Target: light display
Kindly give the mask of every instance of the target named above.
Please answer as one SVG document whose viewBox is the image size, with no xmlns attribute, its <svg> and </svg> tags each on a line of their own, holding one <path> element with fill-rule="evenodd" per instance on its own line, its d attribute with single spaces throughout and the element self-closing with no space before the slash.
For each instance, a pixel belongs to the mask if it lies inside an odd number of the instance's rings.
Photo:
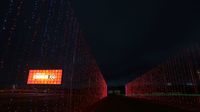
<svg viewBox="0 0 200 112">
<path fill-rule="evenodd" d="M 126 95 L 130 97 L 133 97 L 152 101 L 158 103 L 160 103 L 168 105 L 175 106 L 189 110 L 194 110 L 192 111 L 198 112 L 200 109 L 198 106 L 200 104 L 199 95 L 200 97 L 199 91 L 200 93 L 199 82 L 199 76 L 198 72 L 200 67 L 200 48 L 198 44 L 194 44 L 191 48 L 184 49 L 182 52 L 175 56 L 171 56 L 166 62 L 164 62 L 141 76 L 132 81 L 127 84 L 126 85 Z"/>
<path fill-rule="evenodd" d="M 0 74 L 4 74 L 4 78 L 0 78 L 0 82 L 6 85 L 8 80 L 12 84 L 16 84 L 17 88 L 21 88 L 18 92 L 13 91 L 12 94 L 8 94 L 8 99 L 3 100 L 1 96 L 0 107 L 1 105 L 0 112 L 9 112 L 20 111 L 26 112 L 30 111 L 39 112 L 43 111 L 47 112 L 82 112 L 94 103 L 107 96 L 107 86 L 102 74 L 93 56 L 80 28 L 79 23 L 73 11 L 69 0 L 6 0 L 4 10 L 2 11 L 2 15 L 0 23 L 0 51 L 1 49 L 0 58 Z M 59 68 L 63 70 L 62 75 L 62 84 L 60 85 L 56 84 L 56 86 L 49 80 L 55 80 L 56 76 L 48 76 L 42 73 L 37 74 L 36 72 L 28 70 L 40 69 L 41 68 L 45 69 L 48 68 Z M 51 83 L 48 87 L 42 83 Z M 27 74 L 29 74 L 30 80 L 27 81 Z M 23 89 L 27 87 L 32 89 L 28 90 Z M 33 94 L 26 94 L 26 92 L 31 93 Z M 43 94 L 43 98 L 39 96 Z M 51 88 L 50 92 L 47 90 Z M 10 87 L 9 83 L 7 87 Z M 58 89 L 62 88 L 62 90 Z"/>
<path fill-rule="evenodd" d="M 29 73 L 27 84 L 61 84 L 62 78 L 62 70 L 30 70 Z"/>
</svg>

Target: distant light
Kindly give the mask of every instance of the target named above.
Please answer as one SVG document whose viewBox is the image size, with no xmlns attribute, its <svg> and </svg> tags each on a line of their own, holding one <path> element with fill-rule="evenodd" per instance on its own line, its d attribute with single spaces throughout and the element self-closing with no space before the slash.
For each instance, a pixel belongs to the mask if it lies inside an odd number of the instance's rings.
<svg viewBox="0 0 200 112">
<path fill-rule="evenodd" d="M 191 86 L 194 84 L 192 82 L 188 82 L 187 84 L 186 82 L 186 85 Z"/>
<path fill-rule="evenodd" d="M 109 94 L 113 94 L 113 91 L 111 90 L 108 91 Z"/>
<path fill-rule="evenodd" d="M 197 69 L 197 74 L 200 74 L 200 71 L 198 70 Z"/>
<path fill-rule="evenodd" d="M 172 83 L 168 82 L 170 83 L 167 83 L 167 86 L 172 86 Z"/>
</svg>

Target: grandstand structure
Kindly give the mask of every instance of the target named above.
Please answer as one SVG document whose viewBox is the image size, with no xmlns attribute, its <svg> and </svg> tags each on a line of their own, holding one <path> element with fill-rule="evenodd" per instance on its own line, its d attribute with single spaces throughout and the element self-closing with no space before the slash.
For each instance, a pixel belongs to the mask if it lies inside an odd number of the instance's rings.
<svg viewBox="0 0 200 112">
<path fill-rule="evenodd" d="M 0 82 L 3 86 L 0 92 L 0 98 L 2 99 L 0 102 L 1 111 L 36 111 L 40 112 L 44 111 L 61 112 L 65 111 L 68 112 L 82 112 L 86 110 L 94 103 L 107 96 L 107 85 L 91 51 L 84 37 L 77 19 L 72 8 L 69 0 L 11 0 L 9 2 L 9 6 L 7 10 L 4 14 L 2 27 L 0 31 L 0 51 L 1 49 L 0 58 L 0 73 L 3 77 Z M 32 84 L 28 83 L 28 77 L 30 70 L 54 70 L 56 69 L 62 70 L 62 81 L 56 85 L 52 84 Z"/>
<path fill-rule="evenodd" d="M 200 72 L 199 73 L 200 67 L 200 48 L 198 44 L 196 44 L 189 48 L 183 49 L 180 53 L 176 55 L 171 57 L 161 64 L 155 67 L 151 70 L 145 73 L 139 77 L 132 81 L 127 84 L 126 85 L 126 96 L 132 97 L 140 99 L 152 101 L 158 103 L 165 104 L 182 108 L 190 110 L 196 110 L 194 109 L 199 110 L 198 104 L 199 106 L 200 102 L 199 98 L 200 94 L 200 90 L 199 86 Z"/>
</svg>

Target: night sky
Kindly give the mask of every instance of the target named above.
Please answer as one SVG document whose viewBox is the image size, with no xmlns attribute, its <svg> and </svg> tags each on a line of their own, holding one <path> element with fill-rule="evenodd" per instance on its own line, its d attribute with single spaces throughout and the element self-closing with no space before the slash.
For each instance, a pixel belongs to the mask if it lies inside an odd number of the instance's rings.
<svg viewBox="0 0 200 112">
<path fill-rule="evenodd" d="M 173 0 L 71 0 L 71 4 L 85 37 L 89 45 L 104 76 L 107 81 L 108 85 L 122 85 L 132 80 L 136 77 L 160 63 L 167 59 L 169 56 L 173 56 L 182 49 L 188 47 L 192 44 L 199 42 L 200 38 L 200 2 L 197 0 L 179 0 L 181 1 Z M 5 13 L 8 9 L 10 1 L 6 0 L 0 0 L 1 7 L 0 14 L 1 24 L 0 28 L 2 28 L 3 20 Z"/>
<path fill-rule="evenodd" d="M 72 0 L 72 6 L 73 6 L 79 21 L 91 48 L 109 85 L 122 85 L 138 76 L 147 71 L 158 64 L 166 60 L 170 56 L 172 56 L 181 51 L 181 49 L 186 48 L 200 40 L 200 2 L 196 0 L 125 0 Z"/>
</svg>

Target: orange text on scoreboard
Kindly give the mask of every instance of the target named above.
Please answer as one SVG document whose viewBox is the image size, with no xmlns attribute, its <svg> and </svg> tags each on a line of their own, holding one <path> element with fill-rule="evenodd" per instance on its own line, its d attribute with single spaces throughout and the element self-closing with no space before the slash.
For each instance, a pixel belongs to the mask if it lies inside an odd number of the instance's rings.
<svg viewBox="0 0 200 112">
<path fill-rule="evenodd" d="M 57 70 L 29 70 L 29 74 L 27 84 L 47 84 L 60 85 L 62 80 L 62 70 L 58 69 L 59 70 L 55 69 Z"/>
</svg>

